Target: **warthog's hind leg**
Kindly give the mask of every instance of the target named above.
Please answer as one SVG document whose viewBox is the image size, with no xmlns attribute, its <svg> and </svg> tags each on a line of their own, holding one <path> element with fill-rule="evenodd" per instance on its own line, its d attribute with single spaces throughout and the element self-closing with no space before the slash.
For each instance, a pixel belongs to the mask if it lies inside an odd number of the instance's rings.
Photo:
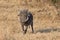
<svg viewBox="0 0 60 40">
<path fill-rule="evenodd" d="M 32 31 L 33 34 L 34 32 L 33 25 L 33 21 L 31 25 Z"/>
</svg>

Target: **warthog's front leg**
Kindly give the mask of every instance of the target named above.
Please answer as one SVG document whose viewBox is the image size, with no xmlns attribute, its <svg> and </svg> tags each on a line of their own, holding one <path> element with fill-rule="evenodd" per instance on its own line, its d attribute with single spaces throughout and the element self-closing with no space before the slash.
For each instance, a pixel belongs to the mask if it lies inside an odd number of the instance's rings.
<svg viewBox="0 0 60 40">
<path fill-rule="evenodd" d="M 24 26 L 27 28 L 24 30 L 24 34 L 26 34 L 28 27 L 29 26 Z"/>
<path fill-rule="evenodd" d="M 22 31 L 24 31 L 24 25 L 20 25 L 22 26 Z"/>
</svg>

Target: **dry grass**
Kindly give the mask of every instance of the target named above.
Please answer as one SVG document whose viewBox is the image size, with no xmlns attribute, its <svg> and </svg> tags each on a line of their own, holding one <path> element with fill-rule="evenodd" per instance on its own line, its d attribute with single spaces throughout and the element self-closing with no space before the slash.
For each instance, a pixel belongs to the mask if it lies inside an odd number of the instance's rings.
<svg viewBox="0 0 60 40">
<path fill-rule="evenodd" d="M 50 1 L 46 0 L 42 0 L 38 1 L 32 0 L 32 2 L 29 2 L 29 0 L 25 1 L 19 0 L 0 0 L 0 40 L 60 40 L 60 14 L 59 16 L 58 11 L 60 11 L 60 9 L 57 9 Z M 31 33 L 31 28 L 29 29 L 28 30 L 27 34 L 24 35 L 21 30 L 21 28 L 18 18 L 17 14 L 18 15 L 20 9 L 22 9 L 25 8 L 29 9 L 29 11 L 31 11 L 33 15 L 34 19 L 34 29 L 35 33 Z M 27 1 L 28 1 L 28 2 L 27 3 Z M 60 2 L 59 1 L 59 3 L 60 3 Z M 58 6 L 58 8 L 59 8 L 59 7 Z"/>
</svg>

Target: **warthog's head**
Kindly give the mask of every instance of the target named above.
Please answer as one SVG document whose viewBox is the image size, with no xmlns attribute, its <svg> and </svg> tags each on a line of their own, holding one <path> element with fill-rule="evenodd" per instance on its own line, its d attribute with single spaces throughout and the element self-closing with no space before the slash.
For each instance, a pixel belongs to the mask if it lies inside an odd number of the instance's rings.
<svg viewBox="0 0 60 40">
<path fill-rule="evenodd" d="M 28 10 L 21 10 L 19 14 L 17 15 L 20 16 L 20 20 L 21 22 L 25 22 L 29 19 L 28 16 Z"/>
</svg>

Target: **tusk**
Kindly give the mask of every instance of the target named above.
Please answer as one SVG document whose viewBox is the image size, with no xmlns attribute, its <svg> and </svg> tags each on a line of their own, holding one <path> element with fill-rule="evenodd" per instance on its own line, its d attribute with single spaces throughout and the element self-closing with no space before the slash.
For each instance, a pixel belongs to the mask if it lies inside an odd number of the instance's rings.
<svg viewBox="0 0 60 40">
<path fill-rule="evenodd" d="M 27 16 L 27 20 L 26 18 L 25 22 L 28 21 L 29 18 Z"/>
</svg>

